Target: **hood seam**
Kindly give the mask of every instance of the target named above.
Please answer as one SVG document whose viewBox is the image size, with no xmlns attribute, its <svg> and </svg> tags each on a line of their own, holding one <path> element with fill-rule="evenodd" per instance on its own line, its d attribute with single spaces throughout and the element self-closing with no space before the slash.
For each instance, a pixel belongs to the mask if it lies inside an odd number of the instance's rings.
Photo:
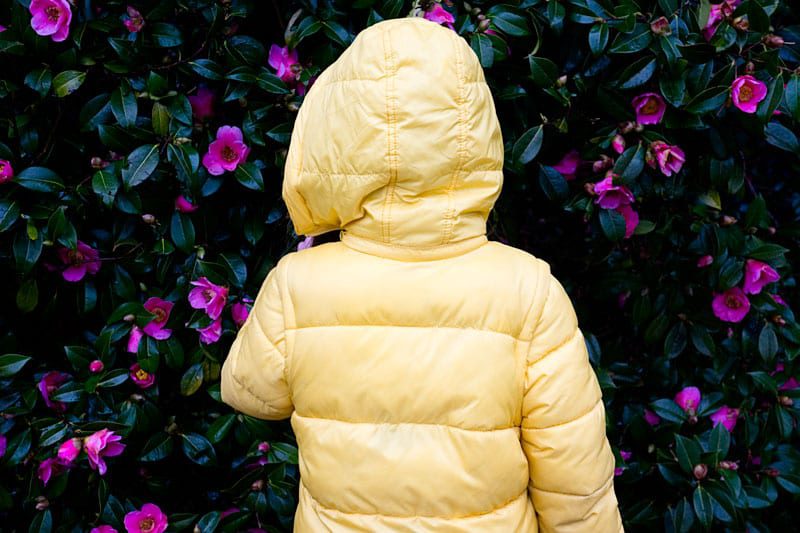
<svg viewBox="0 0 800 533">
<path fill-rule="evenodd" d="M 396 186 L 398 170 L 397 117 L 397 97 L 395 89 L 397 66 L 394 61 L 394 52 L 391 48 L 389 37 L 390 30 L 383 33 L 384 55 L 386 74 L 386 87 L 385 106 L 387 117 L 387 159 L 389 174 L 389 179 L 381 213 L 382 240 L 387 243 L 391 243 L 391 208 L 394 197 L 394 191 Z"/>
</svg>

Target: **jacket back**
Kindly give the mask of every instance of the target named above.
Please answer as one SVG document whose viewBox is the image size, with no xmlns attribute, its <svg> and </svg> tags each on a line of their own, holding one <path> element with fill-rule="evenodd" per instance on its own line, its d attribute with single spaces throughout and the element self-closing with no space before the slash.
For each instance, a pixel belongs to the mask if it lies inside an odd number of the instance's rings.
<svg viewBox="0 0 800 533">
<path fill-rule="evenodd" d="M 571 301 L 545 261 L 520 250 L 486 239 L 486 219 L 502 187 L 503 145 L 492 98 L 476 56 L 463 39 L 450 30 L 420 18 L 385 20 L 363 31 L 335 63 L 326 69 L 309 89 L 294 128 L 284 176 L 283 195 L 297 233 L 313 235 L 340 228 L 342 240 L 285 255 L 267 277 L 222 369 L 222 399 L 246 414 L 264 419 L 290 418 L 298 442 L 301 483 L 294 531 L 449 531 L 453 532 L 622 531 L 613 484 L 614 458 L 606 437 L 602 396 Z"/>
</svg>

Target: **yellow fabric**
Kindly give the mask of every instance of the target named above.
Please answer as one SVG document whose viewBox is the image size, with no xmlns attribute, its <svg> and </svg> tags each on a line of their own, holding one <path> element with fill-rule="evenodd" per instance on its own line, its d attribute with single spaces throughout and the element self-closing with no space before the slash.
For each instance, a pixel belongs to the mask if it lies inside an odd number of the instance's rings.
<svg viewBox="0 0 800 533">
<path fill-rule="evenodd" d="M 486 219 L 502 187 L 503 142 L 492 98 L 478 60 L 466 42 L 449 29 L 420 18 L 385 20 L 364 30 L 334 64 L 325 70 L 308 92 L 297 118 L 286 163 L 283 194 L 297 233 L 315 235 L 339 228 L 342 239 L 284 256 L 266 278 L 222 368 L 221 399 L 247 415 L 270 420 L 290 417 L 299 447 L 300 490 L 294 525 L 297 532 L 623 532 L 613 484 L 614 458 L 605 434 L 605 413 L 600 390 L 570 298 L 543 259 L 486 238 Z"/>
</svg>

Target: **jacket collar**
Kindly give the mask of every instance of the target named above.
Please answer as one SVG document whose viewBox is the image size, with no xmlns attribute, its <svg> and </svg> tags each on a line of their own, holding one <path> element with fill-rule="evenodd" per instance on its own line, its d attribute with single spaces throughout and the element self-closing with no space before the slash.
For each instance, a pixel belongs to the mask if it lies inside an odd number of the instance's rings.
<svg viewBox="0 0 800 533">
<path fill-rule="evenodd" d="M 427 247 L 415 247 L 384 243 L 371 238 L 355 234 L 351 231 L 341 229 L 340 234 L 340 241 L 347 247 L 360 252 L 380 257 L 404 261 L 423 261 L 443 259 L 459 256 L 476 249 L 487 243 L 489 238 L 484 234 L 477 235 L 458 241 L 452 241 L 446 244 Z"/>
</svg>

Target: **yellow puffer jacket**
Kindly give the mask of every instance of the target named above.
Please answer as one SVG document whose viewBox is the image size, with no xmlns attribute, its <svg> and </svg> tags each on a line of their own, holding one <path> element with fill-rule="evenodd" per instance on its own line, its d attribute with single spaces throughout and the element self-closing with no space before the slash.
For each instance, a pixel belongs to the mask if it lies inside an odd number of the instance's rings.
<svg viewBox="0 0 800 533">
<path fill-rule="evenodd" d="M 297 116 L 285 167 L 283 195 L 297 233 L 311 236 L 339 228 L 341 240 L 285 255 L 268 275 L 222 369 L 221 399 L 251 417 L 272 420 L 289 417 L 298 442 L 301 480 L 295 532 L 616 532 L 623 531 L 613 484 L 614 458 L 606 437 L 604 404 L 570 298 L 543 259 L 486 238 L 486 219 L 501 190 L 504 149 L 494 104 L 479 61 L 466 42 L 451 30 L 419 17 L 382 21 L 366 29 L 312 85 Z"/>
</svg>

